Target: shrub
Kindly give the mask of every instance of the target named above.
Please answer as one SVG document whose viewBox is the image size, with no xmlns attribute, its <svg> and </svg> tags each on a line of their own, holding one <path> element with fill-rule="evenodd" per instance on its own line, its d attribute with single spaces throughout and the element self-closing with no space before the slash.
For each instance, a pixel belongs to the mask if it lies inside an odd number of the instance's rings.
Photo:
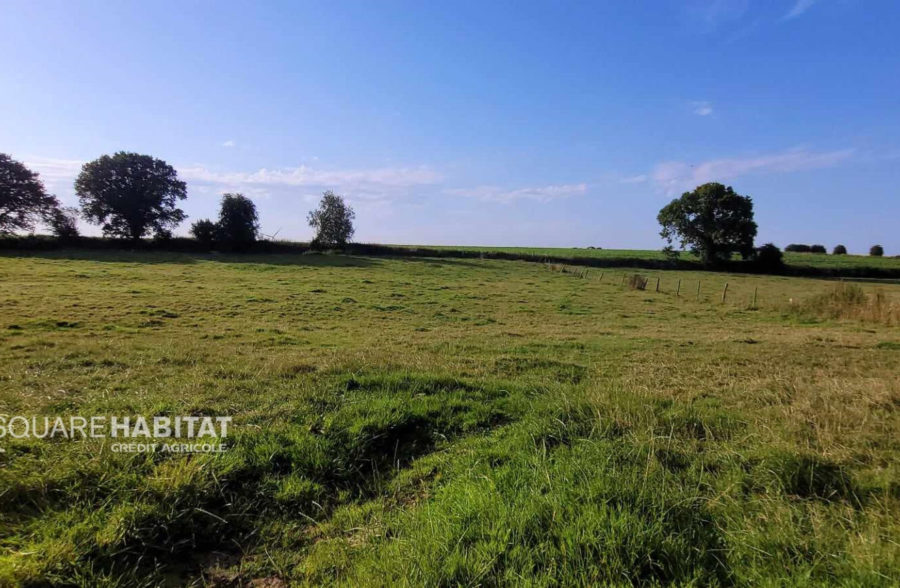
<svg viewBox="0 0 900 588">
<path fill-rule="evenodd" d="M 874 245 L 870 248 L 869 255 L 872 256 L 880 257 L 884 255 L 884 251 L 882 246 L 880 245 Z"/>
<path fill-rule="evenodd" d="M 790 244 L 785 247 L 785 252 L 796 252 L 807 253 L 811 251 L 811 247 L 809 245 L 801 244 Z"/>
<path fill-rule="evenodd" d="M 810 247 L 810 251 L 811 253 L 820 254 L 827 254 L 827 251 L 824 245 L 819 244 L 815 244 Z"/>
<path fill-rule="evenodd" d="M 845 255 L 847 254 L 847 250 L 845 246 L 840 244 L 836 246 L 835 246 L 833 250 L 833 255 Z"/>
<path fill-rule="evenodd" d="M 190 232 L 195 239 L 206 246 L 211 246 L 214 242 L 218 228 L 217 224 L 208 219 L 201 219 L 192 224 Z"/>
<path fill-rule="evenodd" d="M 632 289 L 645 290 L 648 282 L 648 279 L 638 274 L 632 274 L 628 279 L 628 286 Z"/>
<path fill-rule="evenodd" d="M 757 249 L 755 262 L 762 269 L 771 270 L 780 269 L 783 265 L 783 253 L 778 247 L 771 243 L 766 243 Z"/>
</svg>

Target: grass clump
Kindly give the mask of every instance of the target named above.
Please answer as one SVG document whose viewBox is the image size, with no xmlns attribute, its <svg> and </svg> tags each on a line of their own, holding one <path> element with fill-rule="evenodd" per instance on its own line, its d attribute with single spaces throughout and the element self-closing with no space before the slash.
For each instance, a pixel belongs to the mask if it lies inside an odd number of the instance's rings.
<svg viewBox="0 0 900 588">
<path fill-rule="evenodd" d="M 635 290 L 645 290 L 648 283 L 648 279 L 638 274 L 631 274 L 627 279 L 627 284 L 630 289 Z"/>
</svg>

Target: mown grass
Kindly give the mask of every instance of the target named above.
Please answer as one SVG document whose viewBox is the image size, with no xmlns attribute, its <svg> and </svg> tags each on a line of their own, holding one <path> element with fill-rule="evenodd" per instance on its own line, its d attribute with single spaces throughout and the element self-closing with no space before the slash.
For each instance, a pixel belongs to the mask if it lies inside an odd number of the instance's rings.
<svg viewBox="0 0 900 588">
<path fill-rule="evenodd" d="M 0 257 L 0 414 L 214 414 L 234 417 L 229 451 L 219 455 L 115 454 L 105 441 L 3 440 L 0 458 L 0 585 L 320 584 L 367 585 L 593 585 L 602 584 L 759 585 L 895 585 L 900 575 L 900 326 L 847 313 L 795 311 L 833 293 L 836 283 L 796 278 L 637 270 L 648 282 L 645 291 L 628 288 L 633 269 L 604 271 L 520 262 L 446 259 L 400 259 L 315 255 L 235 256 L 61 251 Z M 861 284 L 864 299 L 898 300 L 898 286 Z"/>
</svg>

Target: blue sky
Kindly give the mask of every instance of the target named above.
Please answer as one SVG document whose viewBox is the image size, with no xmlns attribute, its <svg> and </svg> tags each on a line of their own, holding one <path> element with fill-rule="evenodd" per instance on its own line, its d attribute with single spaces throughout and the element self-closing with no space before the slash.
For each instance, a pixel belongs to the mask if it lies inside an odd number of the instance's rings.
<svg viewBox="0 0 900 588">
<path fill-rule="evenodd" d="M 870 0 L 696 0 L 664 2 L 281 2 L 64 2 L 4 0 L 0 31 L 0 150 L 31 165 L 63 202 L 76 203 L 71 184 L 82 162 L 119 149 L 151 154 L 175 165 L 190 190 L 183 207 L 192 220 L 216 215 L 220 193 L 239 190 L 258 202 L 264 234 L 299 240 L 312 236 L 304 218 L 325 188 L 345 195 L 357 210 L 357 241 L 394 243 L 659 248 L 656 212 L 674 196 L 705 181 L 718 180 L 754 198 L 760 241 L 844 244 L 854 253 L 880 242 L 890 254 L 900 254 L 900 2 Z"/>
</svg>

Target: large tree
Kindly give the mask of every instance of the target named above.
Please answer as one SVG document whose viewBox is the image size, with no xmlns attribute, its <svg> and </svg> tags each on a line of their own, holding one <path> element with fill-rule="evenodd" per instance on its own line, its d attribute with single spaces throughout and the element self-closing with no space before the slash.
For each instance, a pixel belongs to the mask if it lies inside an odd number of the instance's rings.
<svg viewBox="0 0 900 588">
<path fill-rule="evenodd" d="M 738 194 L 731 188 L 718 183 L 708 183 L 697 187 L 693 192 L 686 192 L 679 198 L 673 200 L 658 213 L 658 220 L 662 227 L 661 235 L 670 244 L 676 239 L 680 241 L 682 247 L 688 247 L 708 265 L 730 259 L 733 253 L 739 253 L 746 260 L 754 255 L 754 239 L 757 233 L 757 226 L 753 219 L 753 206 L 751 198 Z"/>
<path fill-rule="evenodd" d="M 13 159 L 8 155 L 0 153 L 0 234 L 9 234 L 19 231 L 31 231 L 38 221 L 50 221 L 60 206 L 55 197 L 47 193 L 37 173 L 31 171 L 23 164 Z"/>
<path fill-rule="evenodd" d="M 324 193 L 318 209 L 311 211 L 308 216 L 309 225 L 316 230 L 316 235 L 313 241 L 314 245 L 337 246 L 345 246 L 354 233 L 353 220 L 356 214 L 351 207 L 346 204 L 342 196 L 337 195 L 330 190 Z"/>
<path fill-rule="evenodd" d="M 103 233 L 108 236 L 129 238 L 136 241 L 151 232 L 158 236 L 165 236 L 187 216 L 176 206 L 177 202 L 186 198 L 186 184 L 178 179 L 175 169 L 164 161 L 136 153 L 119 152 L 112 155 L 104 155 L 98 159 L 85 164 L 75 183 L 75 189 L 81 204 L 83 217 L 88 220 L 102 225 Z"/>
</svg>

